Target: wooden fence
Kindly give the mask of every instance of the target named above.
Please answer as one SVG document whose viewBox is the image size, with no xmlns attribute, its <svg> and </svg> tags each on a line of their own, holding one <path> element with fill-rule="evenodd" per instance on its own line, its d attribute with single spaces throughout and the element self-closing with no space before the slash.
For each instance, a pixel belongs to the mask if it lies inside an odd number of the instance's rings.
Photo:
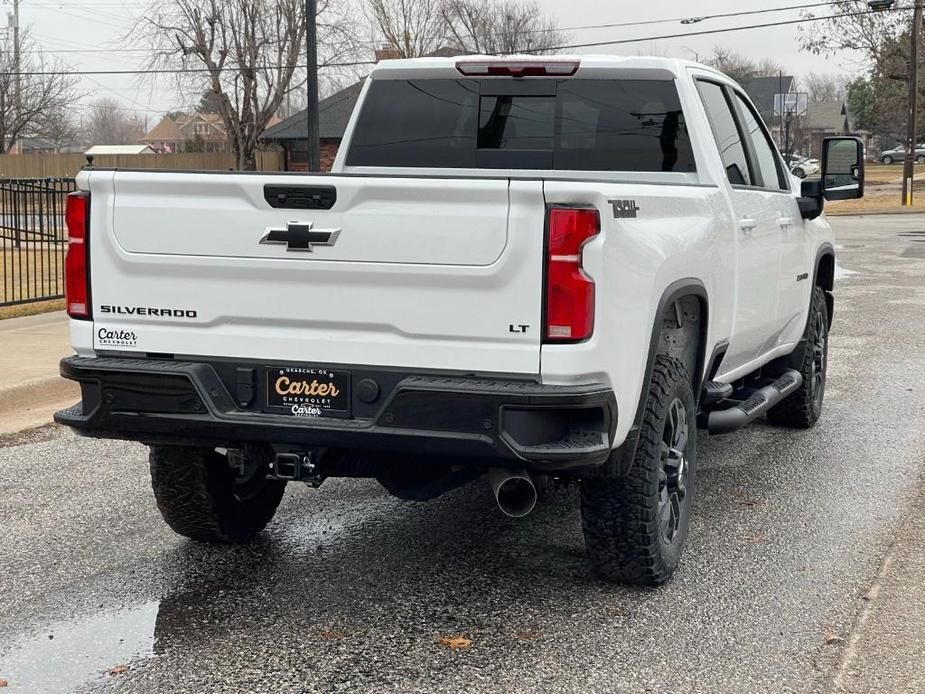
<svg viewBox="0 0 925 694">
<path fill-rule="evenodd" d="M 191 170 L 232 170 L 236 168 L 235 156 L 230 153 L 184 153 L 176 154 L 102 155 L 94 157 L 94 165 L 102 167 Z M 0 155 L 0 178 L 58 178 L 75 176 L 87 162 L 84 154 L 26 154 L 22 155 Z M 257 163 L 259 171 L 282 171 L 284 167 L 284 156 L 281 151 L 258 152 Z"/>
</svg>

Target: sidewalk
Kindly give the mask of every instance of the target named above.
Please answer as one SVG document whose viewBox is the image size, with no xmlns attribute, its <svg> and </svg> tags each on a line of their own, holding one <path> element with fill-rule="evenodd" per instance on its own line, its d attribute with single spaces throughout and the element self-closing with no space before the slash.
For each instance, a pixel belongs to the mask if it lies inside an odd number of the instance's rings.
<svg viewBox="0 0 925 694">
<path fill-rule="evenodd" d="M 62 357 L 72 353 L 69 345 L 67 316 L 63 311 L 0 321 L 0 435 L 50 423 L 54 410 L 73 405 L 79 398 L 79 389 L 75 383 L 63 380 L 58 373 L 58 363 Z"/>
<path fill-rule="evenodd" d="M 919 693 L 925 691 L 925 652 L 922 645 L 922 637 L 925 632 L 925 481 L 919 483 L 917 496 L 904 525 L 899 531 L 893 547 L 883 563 L 879 576 L 867 594 L 868 606 L 862 613 L 848 642 L 841 666 L 829 690 L 830 694 L 867 694 L 874 692 Z"/>
</svg>

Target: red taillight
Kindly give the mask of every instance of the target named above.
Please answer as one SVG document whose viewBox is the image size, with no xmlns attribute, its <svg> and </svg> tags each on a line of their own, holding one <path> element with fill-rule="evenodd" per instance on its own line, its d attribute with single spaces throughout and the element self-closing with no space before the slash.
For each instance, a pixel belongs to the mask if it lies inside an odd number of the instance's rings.
<svg viewBox="0 0 925 694">
<path fill-rule="evenodd" d="M 89 285 L 87 256 L 89 194 L 85 192 L 73 192 L 67 198 L 65 219 L 68 232 L 68 246 L 65 263 L 65 293 L 68 316 L 83 319 L 90 317 Z"/>
<path fill-rule="evenodd" d="M 563 208 L 550 208 L 548 223 L 549 229 L 547 251 L 546 311 L 545 340 L 551 342 L 573 342 L 587 339 L 593 334 L 595 289 L 594 283 L 582 270 L 582 249 L 585 243 L 600 232 L 600 217 L 597 209 Z"/>
<path fill-rule="evenodd" d="M 498 60 L 461 60 L 456 63 L 457 71 L 466 76 L 503 76 L 516 77 L 539 76 L 552 76 L 567 77 L 575 75 L 580 66 L 580 60 L 522 60 L 518 61 Z"/>
</svg>

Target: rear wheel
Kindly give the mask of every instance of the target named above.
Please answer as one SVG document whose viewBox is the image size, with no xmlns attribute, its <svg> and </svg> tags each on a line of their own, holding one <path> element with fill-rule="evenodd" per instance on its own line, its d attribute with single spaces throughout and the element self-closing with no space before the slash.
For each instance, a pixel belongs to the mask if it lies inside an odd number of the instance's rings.
<svg viewBox="0 0 925 694">
<path fill-rule="evenodd" d="M 247 453 L 230 452 L 226 455 L 211 449 L 184 447 L 152 446 L 149 455 L 152 485 L 158 507 L 165 521 L 176 533 L 198 541 L 220 543 L 242 543 L 251 539 L 263 529 L 273 517 L 285 490 L 285 483 L 266 479 L 269 454 L 256 449 Z"/>
<path fill-rule="evenodd" d="M 915 157 L 915 162 L 919 164 L 925 163 L 925 155 L 919 155 Z"/>
<path fill-rule="evenodd" d="M 792 366 L 801 372 L 803 379 L 801 387 L 776 406 L 769 410 L 767 416 L 771 424 L 795 428 L 811 428 L 819 419 L 822 409 L 826 382 L 828 341 L 829 332 L 828 310 L 824 290 L 817 285 L 813 291 L 809 316 L 801 349 L 802 353 L 794 356 L 799 360 Z"/>
<path fill-rule="evenodd" d="M 677 568 L 688 533 L 696 472 L 696 406 L 689 376 L 681 360 L 659 355 L 656 359 L 632 468 L 626 476 L 600 479 L 586 478 L 581 484 L 583 530 L 590 559 L 596 572 L 608 580 L 640 585 L 661 585 L 669 579 Z"/>
</svg>

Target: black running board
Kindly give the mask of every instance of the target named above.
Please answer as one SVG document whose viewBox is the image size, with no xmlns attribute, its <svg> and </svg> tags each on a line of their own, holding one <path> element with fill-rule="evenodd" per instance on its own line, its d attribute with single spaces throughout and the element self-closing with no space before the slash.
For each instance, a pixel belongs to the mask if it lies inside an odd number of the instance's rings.
<svg viewBox="0 0 925 694">
<path fill-rule="evenodd" d="M 801 387 L 804 377 L 796 370 L 787 370 L 777 378 L 774 382 L 751 393 L 748 398 L 728 408 L 704 413 L 699 424 L 713 435 L 728 433 L 743 428 Z"/>
</svg>

